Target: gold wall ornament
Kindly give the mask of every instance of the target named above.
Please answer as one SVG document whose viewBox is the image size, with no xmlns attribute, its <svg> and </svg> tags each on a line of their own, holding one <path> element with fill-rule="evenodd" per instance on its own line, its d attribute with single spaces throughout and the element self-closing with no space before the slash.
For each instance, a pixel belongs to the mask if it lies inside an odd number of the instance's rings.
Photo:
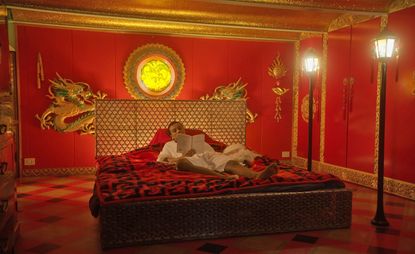
<svg viewBox="0 0 415 254">
<path fill-rule="evenodd" d="M 52 104 L 45 110 L 41 116 L 37 115 L 35 116 L 40 122 L 42 129 L 48 129 L 52 128 L 59 132 L 73 132 L 78 131 L 82 134 L 95 134 L 95 126 L 94 122 L 95 116 L 95 100 L 104 98 L 108 95 L 99 91 L 95 94 L 91 91 L 90 87 L 87 83 L 79 82 L 74 82 L 71 80 L 63 78 L 57 73 L 57 79 L 53 80 L 49 80 L 51 83 L 48 90 L 50 94 L 46 96 L 53 100 Z"/>
<path fill-rule="evenodd" d="M 285 94 L 289 89 L 285 88 L 282 88 L 278 86 L 273 88 L 272 87 L 272 91 L 277 95 L 275 102 L 275 112 L 274 119 L 278 120 L 276 121 L 278 122 L 282 119 L 281 96 Z"/>
<path fill-rule="evenodd" d="M 286 75 L 287 69 L 281 61 L 280 58 L 280 54 L 278 53 L 272 64 L 268 69 L 268 74 L 275 79 L 278 80 Z"/>
<path fill-rule="evenodd" d="M 124 67 L 124 82 L 127 89 L 131 96 L 136 99 L 174 99 L 179 93 L 183 86 L 185 78 L 185 70 L 181 58 L 177 55 L 175 51 L 168 47 L 160 44 L 147 44 L 134 50 L 130 55 Z"/>
<path fill-rule="evenodd" d="M 272 64 L 268 69 L 268 75 L 275 79 L 276 79 L 276 87 L 273 87 L 272 90 L 277 96 L 276 95 L 275 106 L 275 112 L 274 119 L 276 119 L 278 123 L 282 118 L 282 110 L 281 106 L 282 102 L 281 100 L 281 96 L 285 94 L 289 89 L 280 87 L 280 83 L 279 79 L 280 79 L 286 75 L 287 69 L 281 61 L 280 58 L 280 54 L 278 53 Z"/>
<path fill-rule="evenodd" d="M 306 122 L 308 123 L 308 111 L 309 105 L 308 107 L 309 101 L 309 95 L 307 95 L 303 97 L 301 105 L 301 109 L 302 119 Z M 317 111 L 318 106 L 318 102 L 313 98 L 313 119 L 315 118 L 315 114 Z"/>
<path fill-rule="evenodd" d="M 218 86 L 214 91 L 212 96 L 206 95 L 199 98 L 202 100 L 245 100 L 245 102 L 248 98 L 247 95 L 247 91 L 245 87 L 247 86 L 247 83 L 243 85 L 240 77 L 236 82 L 231 83 L 225 86 Z M 246 121 L 250 123 L 253 123 L 258 115 L 257 113 L 252 113 L 247 107 L 246 112 Z"/>
<path fill-rule="evenodd" d="M 413 88 L 412 91 L 412 95 L 415 95 L 415 71 L 413 71 L 412 74 L 412 84 Z"/>
<path fill-rule="evenodd" d="M 37 88 L 39 89 L 41 88 L 41 84 L 44 80 L 44 73 L 42 57 L 40 53 L 40 51 L 37 56 Z"/>
</svg>

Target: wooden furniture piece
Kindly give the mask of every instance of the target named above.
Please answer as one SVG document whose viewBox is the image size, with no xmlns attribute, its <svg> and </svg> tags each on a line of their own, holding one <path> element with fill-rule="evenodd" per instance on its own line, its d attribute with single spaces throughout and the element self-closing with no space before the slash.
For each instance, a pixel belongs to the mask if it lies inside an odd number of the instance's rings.
<svg viewBox="0 0 415 254">
<path fill-rule="evenodd" d="M 184 240 L 253 235 L 297 231 L 344 228 L 350 227 L 351 219 L 352 195 L 351 191 L 343 188 L 297 192 L 235 194 L 190 198 L 181 198 L 165 200 L 138 201 L 127 203 L 101 204 L 99 213 L 101 244 L 103 249 L 140 244 L 145 244 Z M 245 143 L 245 120 L 246 106 L 244 101 L 173 101 L 161 100 L 157 101 L 135 100 L 97 100 L 96 105 L 96 157 L 121 154 L 149 144 L 157 129 L 164 128 L 171 120 L 182 121 L 186 127 L 202 130 L 211 137 L 226 144 Z"/>
<path fill-rule="evenodd" d="M 17 208 L 16 185 L 16 172 L 14 156 L 15 152 L 14 146 L 13 135 L 9 133 L 0 135 L 0 208 L 0 254 L 13 253 L 15 242 L 17 238 L 19 229 L 19 225 L 17 221 Z"/>
</svg>

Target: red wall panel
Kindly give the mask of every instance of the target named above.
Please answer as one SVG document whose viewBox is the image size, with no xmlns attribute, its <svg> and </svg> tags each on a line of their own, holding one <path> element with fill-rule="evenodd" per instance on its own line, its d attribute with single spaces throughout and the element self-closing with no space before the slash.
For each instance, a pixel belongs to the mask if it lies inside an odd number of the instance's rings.
<svg viewBox="0 0 415 254">
<path fill-rule="evenodd" d="M 68 30 L 63 30 L 53 29 L 49 30 L 31 27 L 21 27 L 18 31 L 19 45 L 18 56 L 19 60 L 20 100 L 20 121 L 23 141 L 22 148 L 22 152 L 25 158 L 28 157 L 36 158 L 36 164 L 40 166 L 48 168 L 61 167 L 72 167 L 74 164 L 74 136 L 78 134 L 70 133 L 64 134 L 58 133 L 52 130 L 41 130 L 39 122 L 35 117 L 36 114 L 41 115 L 48 107 L 51 101 L 47 97 L 49 84 L 48 80 L 56 77 L 55 73 L 59 73 L 63 77 L 67 78 L 72 77 L 72 38 L 72 32 Z M 43 61 L 45 80 L 42 85 L 41 89 L 37 89 L 36 74 L 37 53 L 41 53 Z M 25 47 L 21 47 L 23 43 Z"/>
<path fill-rule="evenodd" d="M 345 28 L 329 33 L 328 38 L 327 78 L 326 83 L 326 108 L 325 131 L 325 162 L 344 167 L 346 167 L 347 155 L 347 126 L 348 116 L 346 107 L 347 107 L 346 85 L 344 83 L 350 75 L 350 45 L 351 31 L 350 27 Z M 337 60 L 339 59 L 344 59 L 341 61 Z"/>
<path fill-rule="evenodd" d="M 332 164 L 368 172 L 373 172 L 374 164 L 375 131 L 376 117 L 376 78 L 377 74 L 373 68 L 374 64 L 370 41 L 378 34 L 380 19 L 375 19 L 329 33 L 328 44 L 326 107 L 325 152 L 325 162 Z"/>
<path fill-rule="evenodd" d="M 373 69 L 374 61 L 371 41 L 378 35 L 380 28 L 380 18 L 354 25 L 352 28 L 351 49 L 350 66 L 351 76 L 354 81 L 350 89 L 350 98 L 348 106 L 348 128 L 347 163 L 347 167 L 367 172 L 373 172 L 374 167 L 375 141 L 376 113 L 376 92 L 377 74 Z"/>
<path fill-rule="evenodd" d="M 18 59 L 20 74 L 19 79 L 21 98 L 22 158 L 32 157 L 36 159 L 36 168 L 87 167 L 94 166 L 95 142 L 93 136 L 74 133 L 60 133 L 53 130 L 42 130 L 35 116 L 44 112 L 52 102 L 47 96 L 49 84 L 48 80 L 56 77 L 56 71 L 63 77 L 78 82 L 87 82 L 95 93 L 99 90 L 108 94 L 108 98 L 132 98 L 124 86 L 123 75 L 124 65 L 128 57 L 135 49 L 148 43 L 160 43 L 172 48 L 181 57 L 185 67 L 186 75 L 185 84 L 177 99 L 197 99 L 207 94 L 211 95 L 217 86 L 226 85 L 241 78 L 243 82 L 248 84 L 248 105 L 251 110 L 259 115 L 255 123 L 247 125 L 247 143 L 251 148 L 268 155 L 279 158 L 282 151 L 290 151 L 291 141 L 291 106 L 293 47 L 292 43 L 259 42 L 144 35 L 100 32 L 25 26 L 18 25 L 17 29 L 18 39 Z M 281 81 L 283 86 L 291 89 L 283 98 L 283 118 L 278 124 L 273 117 L 275 110 L 275 96 L 272 91 L 275 81 L 267 75 L 268 68 L 272 63 L 278 51 L 281 55 L 281 60 L 288 69 L 287 75 Z M 42 54 L 45 77 L 41 90 L 36 88 L 36 62 L 38 51 Z M 31 169 L 30 165 L 23 168 Z"/>
<path fill-rule="evenodd" d="M 413 26 L 413 22 L 415 14 L 415 7 L 397 12 L 390 15 L 388 21 L 388 29 L 399 38 L 399 62 L 395 58 L 388 63 L 387 81 L 386 86 L 386 107 L 385 150 L 385 176 L 414 183 L 415 183 L 415 172 L 413 168 L 415 164 L 415 156 L 412 154 L 415 146 L 415 123 L 414 119 L 415 113 L 415 51 L 414 47 L 415 33 Z M 395 79 L 398 70 L 399 80 Z"/>
</svg>

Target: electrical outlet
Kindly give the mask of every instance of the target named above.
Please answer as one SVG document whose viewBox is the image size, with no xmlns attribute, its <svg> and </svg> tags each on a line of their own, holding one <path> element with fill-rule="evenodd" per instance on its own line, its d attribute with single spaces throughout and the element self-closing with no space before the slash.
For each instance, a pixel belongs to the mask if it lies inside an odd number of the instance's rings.
<svg viewBox="0 0 415 254">
<path fill-rule="evenodd" d="M 35 165 L 36 161 L 35 158 L 24 158 L 24 165 L 27 166 L 31 166 Z"/>
<path fill-rule="evenodd" d="M 290 157 L 290 152 L 288 151 L 283 151 L 282 154 L 282 158 L 286 158 Z"/>
</svg>

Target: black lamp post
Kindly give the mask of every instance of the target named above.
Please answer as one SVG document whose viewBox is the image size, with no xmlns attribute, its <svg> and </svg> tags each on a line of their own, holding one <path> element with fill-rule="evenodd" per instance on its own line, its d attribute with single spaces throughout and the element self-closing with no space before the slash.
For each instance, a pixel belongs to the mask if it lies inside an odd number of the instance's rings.
<svg viewBox="0 0 415 254">
<path fill-rule="evenodd" d="M 386 83 L 387 61 L 395 55 L 396 49 L 395 50 L 397 38 L 385 30 L 377 37 L 373 41 L 375 52 L 375 58 L 379 60 L 381 65 L 381 78 L 380 97 L 379 120 L 378 163 L 377 197 L 377 208 L 375 216 L 371 222 L 373 225 L 380 226 L 389 226 L 389 224 L 385 217 L 383 203 L 383 199 L 384 169 L 384 146 L 385 124 L 385 115 L 386 93 Z"/>
<path fill-rule="evenodd" d="M 309 92 L 308 115 L 308 147 L 307 166 L 307 170 L 311 172 L 312 166 L 312 137 L 313 115 L 313 96 L 314 84 L 315 78 L 319 68 L 319 59 L 317 55 L 313 49 L 308 49 L 304 57 L 304 64 L 303 68 L 309 79 Z"/>
</svg>

